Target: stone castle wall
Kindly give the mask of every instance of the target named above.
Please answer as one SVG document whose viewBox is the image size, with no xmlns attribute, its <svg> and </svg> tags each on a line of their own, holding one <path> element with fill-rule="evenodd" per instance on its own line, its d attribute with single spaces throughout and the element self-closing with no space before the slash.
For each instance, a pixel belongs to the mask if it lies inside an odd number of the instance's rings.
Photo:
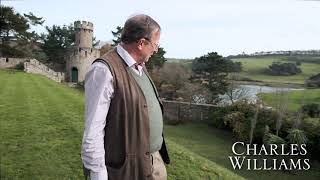
<svg viewBox="0 0 320 180">
<path fill-rule="evenodd" d="M 56 72 L 51 69 L 37 60 L 35 59 L 30 59 L 30 61 L 24 63 L 24 71 L 28 73 L 40 74 L 45 76 L 57 82 L 64 82 L 65 80 L 65 76 L 63 72 Z"/>
<path fill-rule="evenodd" d="M 18 64 L 23 63 L 29 60 L 28 58 L 9 58 L 1 57 L 0 60 L 0 68 L 15 68 Z"/>
<path fill-rule="evenodd" d="M 211 121 L 210 116 L 210 112 L 215 109 L 220 107 L 214 105 L 208 104 L 199 104 L 184 102 L 163 100 L 164 110 L 164 118 L 165 120 L 170 122 L 171 121 L 177 122 L 178 121 L 192 121 L 203 122 L 207 122 Z"/>
</svg>

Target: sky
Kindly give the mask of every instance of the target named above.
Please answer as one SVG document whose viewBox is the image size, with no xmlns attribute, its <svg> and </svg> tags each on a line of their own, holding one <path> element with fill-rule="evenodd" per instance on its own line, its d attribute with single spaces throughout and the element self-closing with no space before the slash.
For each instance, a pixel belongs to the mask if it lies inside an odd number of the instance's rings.
<svg viewBox="0 0 320 180">
<path fill-rule="evenodd" d="M 113 37 L 111 31 L 116 29 L 117 26 L 123 26 L 126 19 L 134 14 L 146 14 L 150 16 L 158 22 L 162 28 L 160 44 L 166 52 L 165 57 L 174 58 L 193 58 L 202 56 L 210 52 L 219 52 L 217 53 L 224 56 L 240 54 L 244 52 L 248 54 L 263 51 L 290 50 L 303 50 L 320 49 L 320 0 L 155 0 L 45 0 L 1 0 L 1 4 L 11 6 L 19 13 L 26 13 L 31 12 L 36 16 L 45 18 L 45 26 L 70 24 L 78 20 L 91 21 L 94 25 L 94 36 L 99 40 L 104 41 L 110 41 Z M 44 26 L 33 28 L 38 32 L 45 32 Z"/>
</svg>

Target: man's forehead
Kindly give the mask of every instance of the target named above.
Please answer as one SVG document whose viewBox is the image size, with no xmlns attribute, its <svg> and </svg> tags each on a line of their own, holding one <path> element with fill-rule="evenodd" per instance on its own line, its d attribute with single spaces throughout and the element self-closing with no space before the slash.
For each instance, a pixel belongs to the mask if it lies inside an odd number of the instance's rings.
<svg viewBox="0 0 320 180">
<path fill-rule="evenodd" d="M 161 34 L 159 30 L 152 33 L 152 39 L 160 39 L 160 34 Z"/>
</svg>

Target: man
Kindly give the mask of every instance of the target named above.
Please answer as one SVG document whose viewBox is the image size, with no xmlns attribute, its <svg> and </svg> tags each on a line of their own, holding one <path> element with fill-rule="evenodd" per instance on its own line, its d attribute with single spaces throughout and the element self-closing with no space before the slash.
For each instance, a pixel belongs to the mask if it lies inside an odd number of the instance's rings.
<svg viewBox="0 0 320 180">
<path fill-rule="evenodd" d="M 153 53 L 156 53 L 158 49 L 161 29 L 158 23 L 148 16 L 143 14 L 131 17 L 125 23 L 123 31 L 121 35 L 121 43 L 100 58 L 94 61 L 90 70 L 86 75 L 85 85 L 86 110 L 85 115 L 86 119 L 83 139 L 82 144 L 82 158 L 85 170 L 92 180 L 123 180 L 166 179 L 167 175 L 164 162 L 168 164 L 170 162 L 162 133 L 163 128 L 162 105 L 157 91 L 144 65 Z"/>
</svg>

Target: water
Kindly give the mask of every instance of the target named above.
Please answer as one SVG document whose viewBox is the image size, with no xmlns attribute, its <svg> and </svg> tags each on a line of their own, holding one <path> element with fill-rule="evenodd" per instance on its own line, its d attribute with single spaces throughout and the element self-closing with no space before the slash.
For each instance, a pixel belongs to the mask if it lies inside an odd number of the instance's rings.
<svg viewBox="0 0 320 180">
<path fill-rule="evenodd" d="M 238 85 L 240 86 L 233 91 L 235 95 L 233 96 L 235 97 L 234 99 L 235 101 L 241 99 L 246 99 L 250 102 L 254 102 L 256 101 L 258 97 L 257 95 L 260 93 L 269 93 L 283 91 L 287 92 L 288 91 L 305 90 L 303 89 L 292 88 L 282 87 L 272 87 L 268 86 L 250 85 Z M 231 102 L 230 98 L 225 94 L 226 95 L 222 95 L 219 97 L 223 99 L 221 103 L 226 104 L 230 104 Z"/>
</svg>

